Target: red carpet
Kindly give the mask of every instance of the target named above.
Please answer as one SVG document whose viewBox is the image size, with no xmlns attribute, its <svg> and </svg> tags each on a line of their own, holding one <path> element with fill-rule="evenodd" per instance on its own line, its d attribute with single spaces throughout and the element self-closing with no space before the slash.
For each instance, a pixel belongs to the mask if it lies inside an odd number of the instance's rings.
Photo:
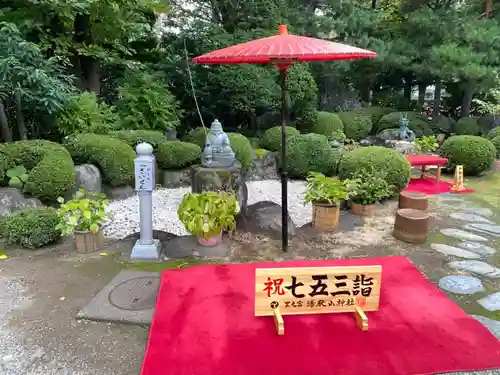
<svg viewBox="0 0 500 375">
<path fill-rule="evenodd" d="M 452 193 L 451 189 L 454 184 L 441 180 L 437 185 L 434 178 L 423 178 L 425 179 L 418 178 L 414 178 L 410 180 L 408 186 L 404 190 L 417 192 L 421 192 L 425 193 L 429 195 L 445 193 Z M 467 189 L 459 193 L 470 193 L 474 191 L 471 189 Z"/>
<path fill-rule="evenodd" d="M 432 284 L 405 257 L 387 257 L 383 258 L 328 261 L 303 261 L 275 263 L 202 266 L 164 272 L 141 375 L 402 375 L 427 374 L 500 368 L 500 342 L 478 322 L 466 314 Z M 375 265 L 383 265 L 380 311 L 367 313 L 370 331 L 362 332 L 357 327 L 351 313 L 292 316 L 284 316 L 285 336 L 277 336 L 272 317 L 254 317 L 254 276 L 256 267 Z"/>
</svg>

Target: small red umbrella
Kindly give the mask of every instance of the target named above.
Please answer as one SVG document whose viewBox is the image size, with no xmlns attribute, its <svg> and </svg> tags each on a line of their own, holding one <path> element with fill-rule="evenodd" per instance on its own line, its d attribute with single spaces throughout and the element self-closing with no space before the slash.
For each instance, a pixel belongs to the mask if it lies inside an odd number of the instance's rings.
<svg viewBox="0 0 500 375">
<path fill-rule="evenodd" d="M 341 60 L 376 57 L 376 53 L 358 48 L 342 44 L 319 39 L 288 34 L 287 25 L 279 25 L 277 35 L 259 39 L 221 49 L 197 57 L 192 60 L 198 64 L 241 64 L 245 63 L 256 64 L 263 64 L 270 63 L 276 66 L 280 72 L 280 79 L 282 95 L 282 144 L 280 169 L 282 189 L 282 241 L 283 251 L 287 251 L 288 243 L 287 177 L 286 168 L 286 87 L 286 71 L 294 62 L 305 62 L 335 60 Z"/>
</svg>

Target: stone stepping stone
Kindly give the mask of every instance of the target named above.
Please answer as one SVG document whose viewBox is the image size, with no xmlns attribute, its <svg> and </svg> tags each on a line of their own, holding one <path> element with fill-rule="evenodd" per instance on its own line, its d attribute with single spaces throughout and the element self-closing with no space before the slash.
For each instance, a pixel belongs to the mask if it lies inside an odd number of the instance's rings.
<svg viewBox="0 0 500 375">
<path fill-rule="evenodd" d="M 500 292 L 498 292 L 489 295 L 485 297 L 478 300 L 478 303 L 487 310 L 490 311 L 496 311 L 500 310 Z"/>
<path fill-rule="evenodd" d="M 476 241 L 482 241 L 486 242 L 489 240 L 486 238 L 478 235 L 465 231 L 453 228 L 444 228 L 446 229 L 441 229 L 440 231 L 443 235 L 456 238 L 463 240 Z"/>
<path fill-rule="evenodd" d="M 478 259 L 482 256 L 477 253 L 466 250 L 460 248 L 447 245 L 443 244 L 430 244 L 431 248 L 443 254 L 448 255 L 454 256 L 466 259 Z"/>
<path fill-rule="evenodd" d="M 471 224 L 467 224 L 466 226 L 468 229 L 472 229 L 476 230 L 497 236 L 500 236 L 500 226 L 498 225 L 494 225 L 482 223 L 475 223 Z"/>
<path fill-rule="evenodd" d="M 463 208 L 463 212 L 489 217 L 493 216 L 493 212 L 489 209 L 487 208 L 473 207 Z"/>
<path fill-rule="evenodd" d="M 448 263 L 447 265 L 452 268 L 465 271 L 492 278 L 500 278 L 500 269 L 492 266 L 487 263 L 481 261 L 475 260 L 466 260 L 464 261 L 456 261 Z"/>
<path fill-rule="evenodd" d="M 459 247 L 476 253 L 485 256 L 491 255 L 495 253 L 497 251 L 493 248 L 485 245 L 481 243 L 469 241 L 465 241 L 457 244 Z"/>
<path fill-rule="evenodd" d="M 451 292 L 457 294 L 472 294 L 485 291 L 484 287 L 480 279 L 470 276 L 450 275 L 444 277 L 440 279 L 438 284 L 440 288 L 446 291 Z"/>
<path fill-rule="evenodd" d="M 470 213 L 462 212 L 455 212 L 451 214 L 450 213 L 450 217 L 454 219 L 459 220 L 467 221 L 473 223 L 479 223 L 494 224 L 493 222 L 478 215 Z"/>
<path fill-rule="evenodd" d="M 495 336 L 500 340 L 500 321 L 494 320 L 483 316 L 475 315 L 471 315 L 472 317 L 482 324 Z"/>
</svg>

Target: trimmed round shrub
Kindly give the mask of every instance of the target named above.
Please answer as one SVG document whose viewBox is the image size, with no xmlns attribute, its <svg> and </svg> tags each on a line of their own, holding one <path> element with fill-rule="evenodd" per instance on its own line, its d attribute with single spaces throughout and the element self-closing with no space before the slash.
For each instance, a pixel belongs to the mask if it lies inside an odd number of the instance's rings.
<svg viewBox="0 0 500 375">
<path fill-rule="evenodd" d="M 492 143 L 496 149 L 496 158 L 499 159 L 500 159 L 500 136 L 497 136 L 491 140 Z"/>
<path fill-rule="evenodd" d="M 203 150 L 205 148 L 205 144 L 206 136 L 205 129 L 202 127 L 197 127 L 189 132 L 186 136 L 183 137 L 182 141 L 196 144 L 197 145 Z"/>
<path fill-rule="evenodd" d="M 230 144 L 232 149 L 235 153 L 236 159 L 241 163 L 243 171 L 247 171 L 251 166 L 252 164 L 253 154 L 253 149 L 249 139 L 243 135 L 238 133 L 228 133 Z"/>
<path fill-rule="evenodd" d="M 42 140 L 30 140 L 7 143 L 0 145 L 0 160 L 3 160 L 0 166 L 0 182 L 5 186 L 8 182 L 6 175 L 8 169 L 18 166 L 22 166 L 26 168 L 28 172 L 28 178 L 24 186 L 24 191 L 41 200 L 55 202 L 59 196 L 63 196 L 75 188 L 76 173 L 73 161 L 67 150 L 61 145 L 53 142 Z"/>
<path fill-rule="evenodd" d="M 417 138 L 428 135 L 432 135 L 432 130 L 428 120 L 426 117 L 415 112 L 406 112 L 409 123 L 409 127 L 415 134 Z M 394 112 L 389 114 L 382 117 L 378 123 L 376 129 L 377 134 L 383 130 L 388 129 L 395 128 L 399 128 L 399 122 L 402 112 Z"/>
<path fill-rule="evenodd" d="M 160 168 L 168 170 L 182 169 L 191 165 L 195 164 L 200 161 L 201 149 L 198 145 L 189 142 L 173 141 L 167 141 L 160 144 L 156 153 L 156 160 Z"/>
<path fill-rule="evenodd" d="M 287 140 L 287 169 L 290 177 L 295 178 L 306 178 L 309 172 L 319 172 L 330 176 L 336 169 L 336 165 L 337 161 L 334 153 L 328 142 L 327 136 L 311 133 L 310 134 L 302 135 L 299 134 L 291 137 Z"/>
<path fill-rule="evenodd" d="M 394 185 L 398 192 L 407 185 L 411 176 L 411 169 L 410 164 L 404 155 L 392 149 L 376 146 L 358 148 L 344 154 L 340 162 L 339 171 L 339 178 L 344 179 L 351 178 L 357 171 L 364 170 L 369 170 L 373 167 L 377 170 L 383 170 L 387 172 L 386 180 L 390 185 Z"/>
<path fill-rule="evenodd" d="M 266 149 L 273 151 L 277 151 L 281 150 L 282 140 L 281 126 L 277 126 L 270 128 L 264 133 L 261 146 Z M 292 127 L 287 126 L 286 129 L 287 141 L 290 137 L 301 134 L 298 130 Z"/>
<path fill-rule="evenodd" d="M 372 124 L 375 129 L 376 125 L 383 116 L 394 112 L 393 108 L 375 106 L 371 106 L 369 107 L 364 107 L 355 109 L 351 112 L 354 112 L 362 115 L 371 117 L 372 121 Z"/>
<path fill-rule="evenodd" d="M 463 165 L 464 174 L 471 175 L 477 175 L 491 168 L 494 162 L 497 150 L 491 141 L 478 136 L 466 135 L 457 135 L 449 138 L 443 143 L 440 149 L 440 155 L 448 159 L 447 169 L 454 170 L 457 165 Z"/>
<path fill-rule="evenodd" d="M 352 139 L 357 141 L 367 136 L 370 132 L 372 128 L 372 121 L 370 116 L 360 114 L 353 111 L 351 112 L 343 112 L 337 113 L 342 122 L 344 126 L 344 132 L 347 138 Z"/>
<path fill-rule="evenodd" d="M 480 129 L 477 118 L 469 117 L 463 117 L 465 118 L 460 118 L 457 122 L 454 127 L 454 133 L 458 135 L 476 135 L 480 134 Z"/>
<path fill-rule="evenodd" d="M 135 150 L 135 147 L 139 144 L 144 142 L 152 145 L 156 151 L 160 143 L 167 142 L 167 138 L 162 133 L 158 131 L 148 130 L 121 130 L 108 133 L 108 135 L 119 139 L 125 142 Z"/>
<path fill-rule="evenodd" d="M 42 207 L 31 208 L 31 207 L 16 211 L 8 216 L 1 219 L 0 232 L 0 236 L 6 239 L 9 243 L 18 244 L 28 248 L 37 248 L 47 244 L 53 243 L 59 240 L 61 232 L 55 228 L 59 222 L 59 218 L 57 212 L 53 207 Z"/>
<path fill-rule="evenodd" d="M 492 139 L 497 137 L 500 136 L 500 126 L 493 129 L 488 133 L 487 137 L 488 139 Z"/>
<path fill-rule="evenodd" d="M 315 133 L 327 136 L 329 139 L 333 134 L 337 134 L 339 132 L 343 132 L 344 126 L 341 119 L 335 113 L 323 112 L 317 112 L 317 119 L 311 130 L 314 134 Z"/>
<path fill-rule="evenodd" d="M 100 170 L 103 176 L 103 181 L 107 184 L 114 187 L 132 184 L 134 179 L 134 161 L 136 154 L 131 146 L 119 139 L 110 136 L 85 133 L 71 135 L 66 139 L 65 146 L 73 158 L 76 163 L 81 164 L 87 163 L 96 165 Z"/>
</svg>

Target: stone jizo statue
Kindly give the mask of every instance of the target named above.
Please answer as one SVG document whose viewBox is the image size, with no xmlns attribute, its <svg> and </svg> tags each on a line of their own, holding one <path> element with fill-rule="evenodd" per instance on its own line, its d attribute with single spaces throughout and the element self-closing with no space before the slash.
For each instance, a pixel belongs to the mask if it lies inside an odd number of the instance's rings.
<svg viewBox="0 0 500 375">
<path fill-rule="evenodd" d="M 220 168 L 233 166 L 235 163 L 235 154 L 231 148 L 229 139 L 226 133 L 223 131 L 221 123 L 216 119 L 211 125 L 210 131 L 206 138 L 204 151 L 203 151 L 201 163 L 204 167 L 215 168 Z"/>
</svg>

